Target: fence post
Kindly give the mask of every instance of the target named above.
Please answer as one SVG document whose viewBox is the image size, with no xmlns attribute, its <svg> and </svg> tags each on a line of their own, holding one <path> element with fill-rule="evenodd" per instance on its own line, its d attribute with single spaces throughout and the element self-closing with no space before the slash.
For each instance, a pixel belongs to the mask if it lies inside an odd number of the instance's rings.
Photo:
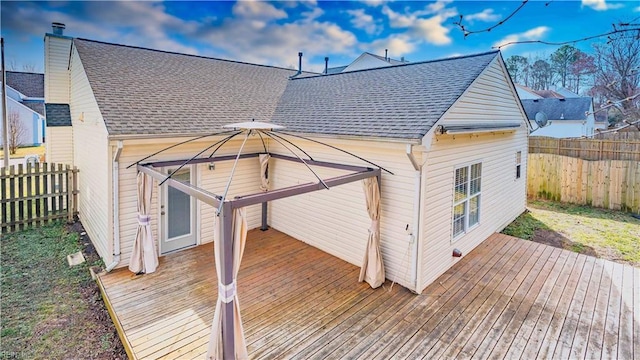
<svg viewBox="0 0 640 360">
<path fill-rule="evenodd" d="M 68 164 L 66 167 L 66 174 L 67 176 L 65 194 L 66 192 L 66 199 L 67 217 L 67 221 L 69 224 L 73 223 L 73 218 L 74 212 L 72 204 L 73 190 L 76 186 L 73 186 L 73 171 Z"/>
</svg>

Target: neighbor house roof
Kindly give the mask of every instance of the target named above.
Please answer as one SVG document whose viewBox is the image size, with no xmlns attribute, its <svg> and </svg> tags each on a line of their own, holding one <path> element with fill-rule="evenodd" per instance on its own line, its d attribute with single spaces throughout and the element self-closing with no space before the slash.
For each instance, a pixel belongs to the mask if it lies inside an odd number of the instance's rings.
<svg viewBox="0 0 640 360">
<path fill-rule="evenodd" d="M 299 132 L 328 134 L 418 139 L 425 135 L 429 130 L 456 101 L 487 66 L 498 56 L 498 51 L 474 55 L 424 62 L 417 62 L 387 67 L 296 79 L 290 81 L 277 106 L 273 119 L 274 123 L 286 126 L 288 130 Z"/>
<path fill-rule="evenodd" d="M 11 87 L 27 97 L 42 98 L 44 97 L 44 74 L 38 73 L 8 71 L 6 71 L 6 77 L 7 85 Z"/>
<path fill-rule="evenodd" d="M 252 120 L 267 121 L 271 119 L 278 101 L 295 70 L 196 56 L 180 54 L 74 38 L 73 44 L 79 55 L 108 131 L 112 135 L 135 134 L 199 134 L 220 129 L 222 125 Z"/>
<path fill-rule="evenodd" d="M 24 101 L 26 102 L 22 102 L 22 104 L 41 115 L 45 115 L 45 107 L 43 102 L 38 102 Z"/>
<path fill-rule="evenodd" d="M 537 94 L 543 98 L 564 98 L 564 96 L 558 93 L 553 90 L 548 90 L 544 89 L 546 90 L 539 90 L 533 91 Z"/>
<path fill-rule="evenodd" d="M 528 118 L 531 120 L 535 119 L 535 114 L 538 112 L 542 112 L 546 114 L 549 120 L 585 120 L 587 117 L 586 112 L 591 110 L 592 97 L 581 97 L 579 98 L 566 98 L 561 99 L 555 98 L 533 99 L 522 99 L 521 101 Z"/>
<path fill-rule="evenodd" d="M 45 104 L 46 112 L 46 124 L 48 127 L 55 126 L 70 126 L 73 124 L 71 122 L 70 109 L 68 104 Z"/>
</svg>

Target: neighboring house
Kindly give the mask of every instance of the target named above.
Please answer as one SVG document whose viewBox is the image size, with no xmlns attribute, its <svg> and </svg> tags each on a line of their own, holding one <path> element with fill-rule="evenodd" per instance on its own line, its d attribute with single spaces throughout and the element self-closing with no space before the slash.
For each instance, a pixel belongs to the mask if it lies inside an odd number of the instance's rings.
<svg viewBox="0 0 640 360">
<path fill-rule="evenodd" d="M 465 256 L 494 232 L 501 230 L 525 210 L 528 122 L 499 52 L 495 52 L 326 75 L 309 74 L 292 80 L 293 70 L 64 37 L 60 32 L 45 36 L 45 54 L 47 103 L 68 104 L 73 138 L 62 151 L 73 153 L 73 164 L 79 168 L 79 217 L 105 264 L 121 267 L 128 265 L 138 226 L 136 200 L 136 168 L 129 165 L 172 144 L 201 135 L 221 131 L 222 125 L 252 120 L 282 124 L 290 132 L 305 135 L 359 155 L 394 172 L 382 176 L 381 248 L 387 277 L 418 293 L 460 259 L 451 255 L 456 248 Z M 360 267 L 370 223 L 361 184 L 353 183 L 269 203 L 268 225 Z M 160 255 L 213 241 L 214 209 L 164 185 L 154 186 L 150 220 Z M 179 177 L 209 192 L 222 193 L 233 163 L 188 165 Z M 273 188 L 318 181 L 302 166 L 272 157 L 268 175 Z M 255 158 L 239 160 L 229 196 L 260 192 L 260 165 Z M 148 161 L 187 159 L 222 137 L 218 136 L 194 141 L 153 156 Z M 362 166 L 362 161 L 309 141 L 295 142 L 316 159 Z M 247 208 L 249 229 L 260 226 L 260 205 Z M 218 151 L 222 155 L 236 154 L 242 140 L 231 140 Z M 251 137 L 243 152 L 263 152 L 262 139 Z M 288 154 L 282 145 L 274 140 L 263 139 L 270 153 Z M 178 219 L 167 217 L 173 201 L 185 206 Z M 338 170 L 319 169 L 320 176 L 340 174 Z"/>
<path fill-rule="evenodd" d="M 44 100 L 44 74 L 24 72 L 6 71 L 7 91 L 7 114 L 10 120 L 13 116 L 17 116 L 17 120 L 21 129 L 21 136 L 18 141 L 18 145 L 23 146 L 40 146 L 45 140 L 45 123 Z M 3 139 L 0 135 L 0 144 L 3 144 Z M 2 129 L 2 124 L 0 124 L 0 129 Z"/>
<path fill-rule="evenodd" d="M 378 68 L 404 64 L 409 63 L 403 59 L 397 60 L 388 57 L 384 57 L 373 54 L 366 52 L 364 52 L 350 64 L 345 66 L 336 67 L 328 68 L 324 71 L 324 74 L 334 74 L 343 72 L 347 72 L 360 70 Z M 328 61 L 328 57 L 326 60 Z"/>
<path fill-rule="evenodd" d="M 537 91 L 523 85 L 518 84 L 514 84 L 519 98 L 522 99 L 537 99 L 544 98 L 535 92 Z"/>
<path fill-rule="evenodd" d="M 567 98 L 577 98 L 581 97 L 581 96 L 563 87 L 552 87 L 552 91 L 562 97 Z"/>
<path fill-rule="evenodd" d="M 589 137 L 593 136 L 596 125 L 593 110 L 593 102 L 591 97 L 582 97 L 578 98 L 568 98 L 522 99 L 521 101 L 529 119 L 532 123 L 534 129 L 530 136 L 546 136 L 558 138 L 579 137 Z M 541 113 L 545 114 L 548 120 L 548 125 L 538 130 L 535 121 L 536 113 Z"/>
</svg>

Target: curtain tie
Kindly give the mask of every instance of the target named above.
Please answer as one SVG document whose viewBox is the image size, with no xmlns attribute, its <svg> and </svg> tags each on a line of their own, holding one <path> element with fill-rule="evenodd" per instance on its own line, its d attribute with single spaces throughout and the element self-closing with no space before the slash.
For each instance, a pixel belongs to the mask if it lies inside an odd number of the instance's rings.
<svg viewBox="0 0 640 360">
<path fill-rule="evenodd" d="M 138 220 L 138 224 L 141 226 L 145 226 L 150 225 L 150 215 L 144 215 L 138 214 L 137 218 Z"/>
<path fill-rule="evenodd" d="M 232 283 L 225 285 L 220 282 L 218 283 L 219 287 L 219 291 L 218 296 L 221 301 L 225 303 L 228 303 L 232 301 L 237 294 L 236 289 L 236 282 L 235 279 Z"/>
<path fill-rule="evenodd" d="M 379 231 L 379 220 L 371 220 L 371 225 L 369 229 L 369 232 L 372 233 L 378 233 Z"/>
</svg>

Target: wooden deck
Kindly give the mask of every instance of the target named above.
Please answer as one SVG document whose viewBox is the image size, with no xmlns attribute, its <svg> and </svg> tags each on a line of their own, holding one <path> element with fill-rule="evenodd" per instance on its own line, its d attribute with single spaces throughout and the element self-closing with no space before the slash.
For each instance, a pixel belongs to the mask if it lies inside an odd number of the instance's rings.
<svg viewBox="0 0 640 360">
<path fill-rule="evenodd" d="M 252 358 L 336 359 L 467 358 L 640 359 L 640 269 L 498 234 L 491 237 L 426 289 L 422 295 L 415 295 L 398 285 L 371 290 L 366 283 L 357 283 L 358 268 L 274 230 L 263 232 L 251 230 L 239 277 L 239 298 L 249 353 Z M 133 358 L 187 359 L 204 358 L 216 299 L 213 247 L 209 244 L 161 258 L 159 272 L 135 277 L 124 268 L 99 278 L 103 294 L 128 351 Z"/>
</svg>

